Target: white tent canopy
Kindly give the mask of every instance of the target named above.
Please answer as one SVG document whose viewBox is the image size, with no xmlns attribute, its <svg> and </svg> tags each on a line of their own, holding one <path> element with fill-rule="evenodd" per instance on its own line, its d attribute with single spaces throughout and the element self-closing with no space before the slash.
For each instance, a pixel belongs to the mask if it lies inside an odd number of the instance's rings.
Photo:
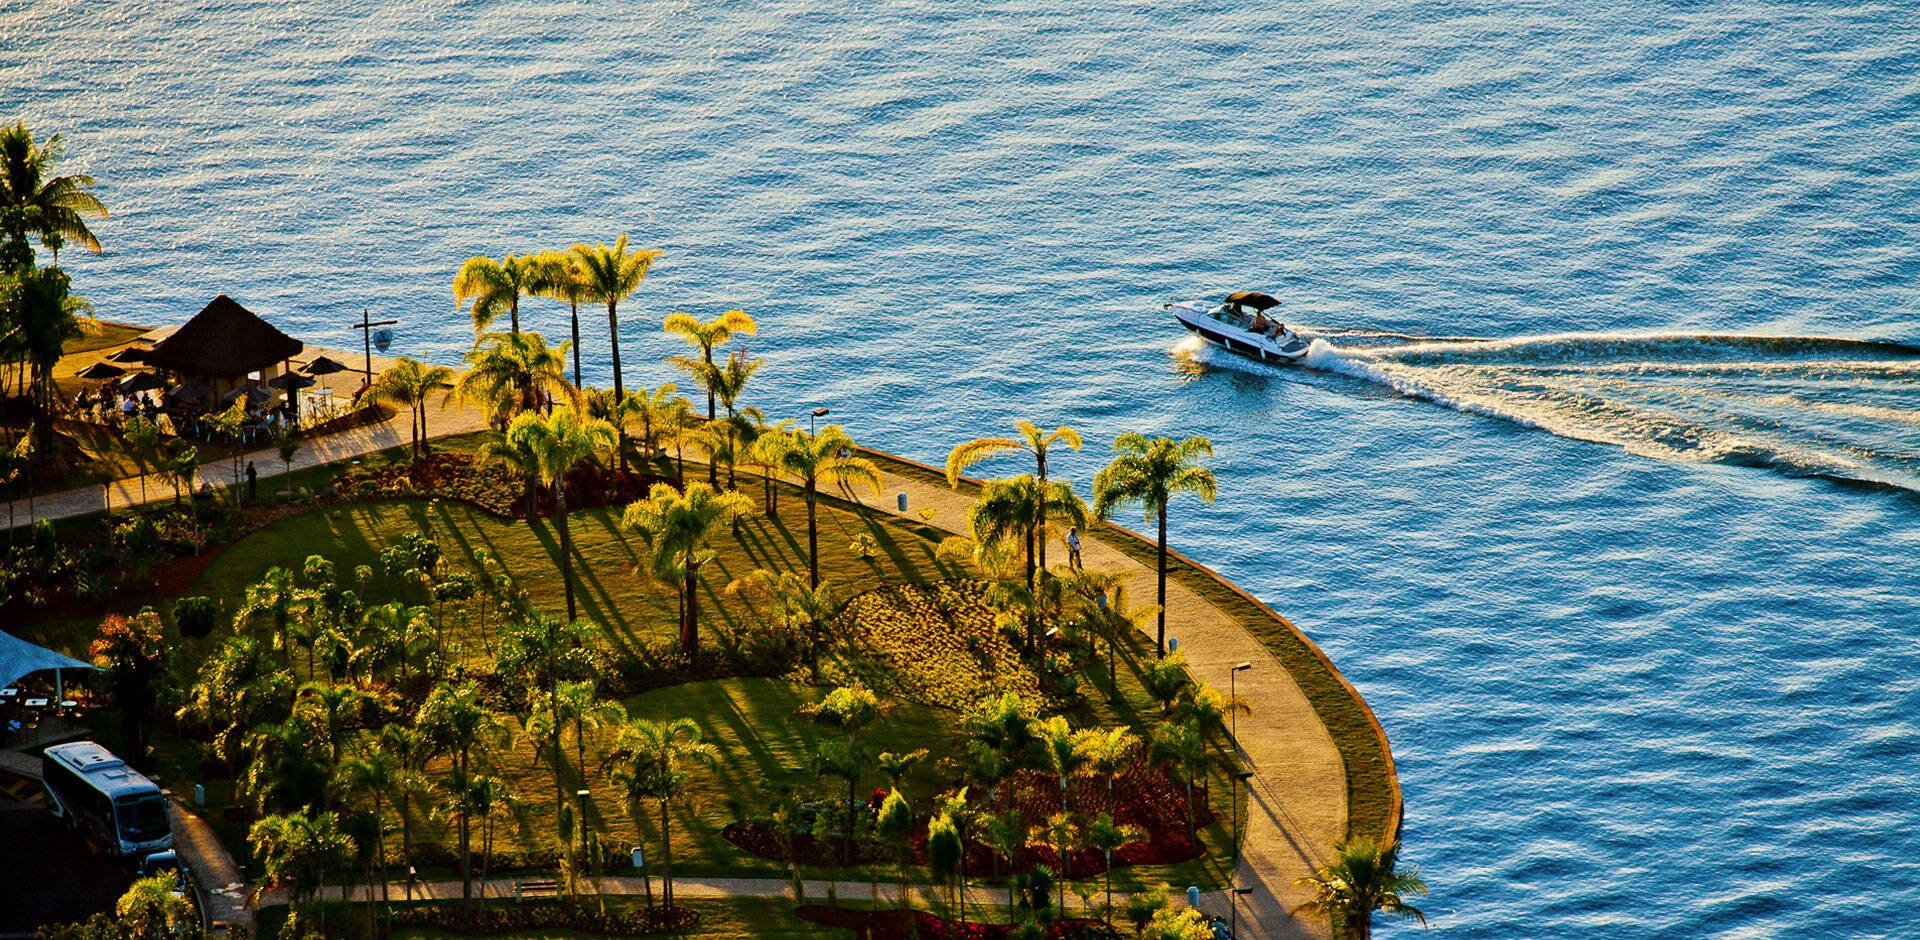
<svg viewBox="0 0 1920 940">
<path fill-rule="evenodd" d="M 25 641 L 4 632 L 0 632 L 0 686 L 11 686 L 21 678 L 35 672 L 77 669 L 95 669 L 92 665 L 65 655 Z"/>
</svg>

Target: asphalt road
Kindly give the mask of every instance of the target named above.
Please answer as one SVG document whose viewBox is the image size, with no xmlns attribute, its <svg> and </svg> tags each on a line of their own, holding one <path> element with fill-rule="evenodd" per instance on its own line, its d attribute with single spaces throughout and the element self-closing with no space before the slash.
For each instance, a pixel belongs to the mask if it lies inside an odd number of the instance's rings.
<svg viewBox="0 0 1920 940">
<path fill-rule="evenodd" d="M 39 925 L 82 920 L 94 913 L 108 911 L 133 880 L 132 873 L 101 854 L 91 851 L 79 834 L 69 831 L 63 822 L 53 817 L 44 805 L 22 803 L 0 798 L 0 936 L 31 936 Z"/>
</svg>

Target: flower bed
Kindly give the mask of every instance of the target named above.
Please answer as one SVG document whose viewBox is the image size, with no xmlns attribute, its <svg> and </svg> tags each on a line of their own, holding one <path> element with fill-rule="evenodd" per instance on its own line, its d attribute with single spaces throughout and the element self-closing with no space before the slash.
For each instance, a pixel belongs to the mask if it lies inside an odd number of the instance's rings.
<svg viewBox="0 0 1920 940">
<path fill-rule="evenodd" d="M 1116 822 L 1140 827 L 1147 836 L 1114 851 L 1113 866 L 1173 864 L 1201 856 L 1205 846 L 1189 833 L 1185 785 L 1141 760 L 1116 777 L 1110 795 L 1104 778 L 1077 777 L 1068 791 L 1071 811 L 1088 818 L 1110 813 Z M 766 819 L 732 823 L 721 833 L 728 842 L 755 856 L 777 861 L 791 860 L 822 867 L 844 867 L 843 837 L 816 838 L 811 832 L 794 832 L 785 839 Z M 1107 870 L 1106 855 L 1091 849 L 1074 853 L 1065 867 L 1052 849 L 1038 846 L 1023 847 L 1009 864 L 984 843 L 970 837 L 965 843 L 967 871 L 988 876 L 1045 863 L 1057 873 L 1070 872 L 1073 877 L 1089 877 Z M 1000 800 L 991 805 L 981 800 L 979 809 L 991 813 L 1011 805 L 1017 807 L 1029 824 L 1039 823 L 1062 808 L 1057 778 L 1029 770 L 1016 773 L 1004 787 Z M 861 840 L 853 865 L 893 862 L 892 850 Z M 1196 788 L 1194 795 L 1194 824 L 1197 829 L 1213 822 L 1204 789 Z M 925 819 L 916 822 L 911 847 L 913 860 L 925 863 Z"/>
<path fill-rule="evenodd" d="M 333 485 L 344 499 L 419 498 L 435 497 L 459 501 L 501 518 L 527 518 L 527 483 L 505 467 L 477 463 L 469 454 L 437 453 L 405 466 L 396 465 L 357 469 L 340 475 Z M 642 498 L 656 478 L 588 464 L 575 469 L 567 478 L 569 511 L 625 504 Z M 543 487 L 535 487 L 533 511 L 543 516 L 551 516 L 557 508 L 551 494 Z"/>
<path fill-rule="evenodd" d="M 397 906 L 392 916 L 392 926 L 426 928 L 472 936 L 488 936 L 522 931 L 562 929 L 607 936 L 634 936 L 666 933 L 691 928 L 699 922 L 698 914 L 690 909 L 652 907 L 629 913 L 602 911 L 596 906 L 567 901 L 554 903 L 516 904 L 512 906 L 469 907 L 462 905 L 423 904 Z"/>
<path fill-rule="evenodd" d="M 891 585 L 870 590 L 846 602 L 829 633 L 845 640 L 855 651 L 852 656 L 823 664 L 823 678 L 830 684 L 861 684 L 883 694 L 938 707 L 961 709 L 1008 691 L 1018 693 L 1030 707 L 1042 709 L 1062 703 L 1048 699 L 1039 678 L 995 625 L 993 614 L 983 603 L 984 585 L 969 580 L 927 585 Z"/>
<path fill-rule="evenodd" d="M 910 923 L 896 910 L 865 911 L 821 905 L 804 905 L 795 909 L 798 917 L 811 923 L 855 931 L 857 935 L 875 940 L 906 940 L 911 937 L 926 940 L 996 940 L 1011 936 L 1012 925 L 998 924 L 960 923 L 939 918 L 926 911 L 909 911 Z M 1046 925 L 1046 937 L 1061 940 L 1103 940 L 1122 936 L 1112 926 L 1100 921 L 1078 920 L 1059 920 Z"/>
</svg>

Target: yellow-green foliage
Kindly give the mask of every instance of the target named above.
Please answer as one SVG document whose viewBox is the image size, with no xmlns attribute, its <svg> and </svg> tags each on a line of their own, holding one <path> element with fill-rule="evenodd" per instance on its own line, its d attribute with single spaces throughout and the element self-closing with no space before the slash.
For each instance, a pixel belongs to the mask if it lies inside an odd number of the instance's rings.
<svg viewBox="0 0 1920 940">
<path fill-rule="evenodd" d="M 1036 708 L 1042 699 L 1039 680 L 995 626 L 992 612 L 981 602 L 982 587 L 976 582 L 949 582 L 931 585 L 893 585 L 872 590 L 847 602 L 830 632 L 852 652 L 823 666 L 828 683 L 860 682 L 886 695 L 947 708 L 964 708 L 1005 691 L 1015 692 Z"/>
</svg>

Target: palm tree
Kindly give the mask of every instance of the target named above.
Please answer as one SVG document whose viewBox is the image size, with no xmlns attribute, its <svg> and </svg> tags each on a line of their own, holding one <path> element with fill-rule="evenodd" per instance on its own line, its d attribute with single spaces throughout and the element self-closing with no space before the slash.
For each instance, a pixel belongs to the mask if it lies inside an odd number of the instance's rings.
<svg viewBox="0 0 1920 940">
<path fill-rule="evenodd" d="M 1162 717 L 1173 715 L 1175 704 L 1192 693 L 1194 681 L 1188 669 L 1184 652 L 1177 651 L 1163 655 L 1148 663 L 1141 672 L 1140 679 L 1143 689 L 1152 699 L 1160 704 Z"/>
<path fill-rule="evenodd" d="M 1016 423 L 1020 438 L 981 438 L 958 445 L 950 453 L 945 467 L 949 486 L 957 486 L 962 472 L 969 467 L 998 454 L 1016 450 L 1031 453 L 1035 460 L 1035 474 L 1043 491 L 1048 485 L 1048 453 L 1051 445 L 1063 443 L 1075 451 L 1081 450 L 1082 441 L 1077 431 L 1070 427 L 1062 426 L 1046 433 L 1030 422 L 1024 420 Z M 1047 542 L 1046 527 L 1047 506 L 1042 502 L 1033 524 L 1032 544 L 1037 548 L 1037 562 L 1040 569 L 1045 571 Z"/>
<path fill-rule="evenodd" d="M 1060 785 L 1062 808 L 1067 808 L 1069 779 L 1086 765 L 1089 757 L 1077 740 L 1075 730 L 1064 716 L 1056 715 L 1033 722 L 1033 732 L 1037 739 L 1035 750 L 1038 768 L 1056 776 Z"/>
<path fill-rule="evenodd" d="M 728 343 L 735 335 L 752 336 L 757 333 L 757 323 L 743 310 L 729 310 L 706 322 L 684 312 L 673 313 L 663 320 L 663 331 L 684 339 L 700 348 L 700 358 L 669 357 L 668 362 L 686 371 L 708 391 L 707 420 L 712 421 L 717 417 L 715 392 L 709 382 L 715 371 L 713 351 L 716 347 Z"/>
<path fill-rule="evenodd" d="M 632 416 L 640 422 L 640 443 L 645 458 L 649 460 L 664 451 L 666 446 L 685 428 L 685 418 L 690 412 L 690 404 L 673 383 L 664 383 L 655 389 L 644 389 L 628 400 L 632 407 Z"/>
<path fill-rule="evenodd" d="M 420 708 L 415 723 L 422 735 L 437 752 L 451 756 L 454 761 L 454 774 L 447 788 L 459 801 L 456 811 L 464 900 L 472 898 L 472 877 L 470 827 L 471 805 L 465 796 L 473 779 L 472 766 L 477 755 L 483 755 L 489 745 L 504 738 L 508 732 L 502 717 L 486 706 L 476 683 L 468 681 L 456 686 L 442 684 L 435 687 Z"/>
<path fill-rule="evenodd" d="M 1131 730 L 1123 726 L 1101 729 L 1086 729 L 1075 734 L 1074 745 L 1083 758 L 1084 765 L 1105 778 L 1110 798 L 1112 794 L 1115 780 L 1121 770 L 1133 757 L 1139 746 L 1139 739 Z"/>
<path fill-rule="evenodd" d="M 0 270 L 10 270 L 31 265 L 33 258 L 28 236 L 36 236 L 52 250 L 54 263 L 58 263 L 58 249 L 69 239 L 96 253 L 103 249 L 84 221 L 86 215 L 104 219 L 108 214 L 103 204 L 87 190 L 96 182 L 86 174 L 51 176 L 65 149 L 57 133 L 36 145 L 32 131 L 21 121 L 11 126 L 0 128 L 0 233 L 7 241 L 0 249 Z"/>
<path fill-rule="evenodd" d="M 878 697 L 871 691 L 862 687 L 842 686 L 832 690 L 819 702 L 803 706 L 799 713 L 816 724 L 845 732 L 845 740 L 839 748 L 821 748 L 823 763 L 829 771 L 848 778 L 848 807 L 855 803 L 858 794 L 857 783 L 860 772 L 866 764 L 866 753 L 859 740 L 859 733 L 883 714 Z M 851 864 L 853 845 L 853 813 L 848 811 L 843 849 L 845 861 Z"/>
<path fill-rule="evenodd" d="M 819 654 L 824 626 L 839 608 L 832 581 L 825 581 L 811 588 L 794 572 L 774 572 L 764 569 L 757 569 L 729 584 L 726 591 L 731 596 L 746 596 L 757 606 L 765 607 L 772 621 L 788 628 L 802 631 L 807 638 L 807 659 L 814 682 L 819 680 Z"/>
<path fill-rule="evenodd" d="M 1152 754 L 1155 759 L 1171 769 L 1184 780 L 1186 795 L 1186 806 L 1189 836 L 1195 837 L 1197 828 L 1194 811 L 1194 791 L 1197 779 L 1213 767 L 1213 756 L 1198 728 L 1191 723 L 1176 720 L 1162 723 L 1152 731 Z"/>
<path fill-rule="evenodd" d="M 398 756 L 379 747 L 377 741 L 362 737 L 358 754 L 338 763 L 335 769 L 335 785 L 345 799 L 360 797 L 371 799 L 373 817 L 376 823 L 377 844 L 372 854 L 378 862 L 382 904 L 390 902 L 383 805 L 386 796 L 397 789 L 402 776 L 407 771 Z"/>
<path fill-rule="evenodd" d="M 818 557 L 817 511 L 817 488 L 822 483 L 847 487 L 862 485 L 870 487 L 876 497 L 882 492 L 879 470 L 871 460 L 854 455 L 855 441 L 838 425 L 828 425 L 816 435 L 797 430 L 769 433 L 756 441 L 758 460 L 799 478 L 804 488 L 808 518 L 809 587 L 816 587 L 820 584 Z"/>
<path fill-rule="evenodd" d="M 58 267 L 36 268 L 29 264 L 9 272 L 0 270 L 0 326 L 8 330 L 0 339 L 16 347 L 30 368 L 31 399 L 34 405 L 34 435 L 42 450 L 50 449 L 55 388 L 51 372 L 63 354 L 66 341 L 93 332 L 98 326 L 90 317 L 91 306 L 84 298 L 71 294 L 69 277 Z"/>
<path fill-rule="evenodd" d="M 547 399 L 560 399 L 577 404 L 577 391 L 565 380 L 565 344 L 551 349 L 540 334 L 530 331 L 523 333 L 494 333 L 483 335 L 465 356 L 470 368 L 460 376 L 451 394 L 481 405 L 495 424 L 503 425 L 516 413 L 539 409 Z"/>
<path fill-rule="evenodd" d="M 264 870 L 267 883 L 290 884 L 295 902 L 313 897 L 323 890 L 326 871 L 340 863 L 351 849 L 351 839 L 339 829 L 337 815 L 331 812 L 313 813 L 297 812 L 283 816 L 267 816 L 256 821 L 249 830 L 248 842 Z"/>
<path fill-rule="evenodd" d="M 1165 437 L 1148 438 L 1134 431 L 1116 437 L 1113 447 L 1117 456 L 1095 476 L 1094 487 L 1096 499 L 1094 514 L 1106 520 L 1117 506 L 1137 501 L 1143 505 L 1147 519 L 1158 519 L 1156 567 L 1158 616 L 1157 643 L 1163 653 L 1166 649 L 1167 504 L 1174 495 L 1190 492 L 1200 496 L 1206 503 L 1213 503 L 1217 490 L 1215 475 L 1197 461 L 1212 454 L 1212 444 L 1205 438 L 1196 436 L 1180 441 Z"/>
<path fill-rule="evenodd" d="M 1148 623 L 1157 616 L 1158 608 L 1154 605 L 1133 606 L 1128 603 L 1125 582 L 1132 574 L 1128 572 L 1107 572 L 1082 569 L 1063 576 L 1069 590 L 1076 598 L 1080 620 L 1083 626 L 1107 646 L 1110 701 L 1118 702 L 1121 698 L 1117 683 L 1117 653 L 1134 631 L 1144 631 Z"/>
<path fill-rule="evenodd" d="M 622 527 L 637 534 L 650 553 L 648 572 L 661 583 L 677 579 L 683 583 L 679 639 L 681 650 L 691 659 L 698 660 L 698 575 L 700 567 L 714 556 L 707 543 L 737 519 L 754 515 L 755 508 L 750 498 L 737 492 L 718 492 L 700 482 L 689 483 L 683 493 L 664 483 L 653 484 L 647 499 L 630 504 L 622 515 Z"/>
<path fill-rule="evenodd" d="M 606 759 L 610 779 L 627 797 L 630 807 L 636 807 L 641 799 L 655 799 L 659 803 L 662 855 L 663 907 L 673 907 L 672 848 L 668 808 L 670 801 L 682 795 L 688 774 L 683 768 L 692 762 L 711 766 L 719 757 L 718 748 L 702 741 L 698 726 L 690 719 L 681 718 L 670 721 L 637 720 L 622 729 Z M 640 823 L 639 812 L 634 809 L 635 823 Z"/>
<path fill-rule="evenodd" d="M 1045 822 L 1034 827 L 1028 841 L 1028 846 L 1052 849 L 1060 868 L 1062 881 L 1072 881 L 1071 869 L 1073 848 L 1082 838 L 1081 828 L 1074 820 L 1072 814 L 1064 811 L 1051 814 Z"/>
<path fill-rule="evenodd" d="M 704 382 L 711 396 L 717 399 L 728 415 L 719 428 L 726 439 L 728 488 L 735 488 L 736 443 L 740 438 L 740 412 L 736 405 L 751 377 L 766 363 L 764 359 L 747 360 L 743 355 L 736 354 L 728 357 L 724 365 L 713 368 Z"/>
<path fill-rule="evenodd" d="M 605 302 L 607 306 L 614 388 L 616 399 L 625 400 L 619 341 L 617 305 L 634 291 L 644 279 L 660 252 L 656 250 L 627 250 L 628 235 L 623 234 L 613 246 L 600 243 L 590 246 L 583 244 L 573 246 L 572 253 L 576 260 L 585 290 L 583 297 Z M 624 437 L 621 448 L 624 453 Z"/>
<path fill-rule="evenodd" d="M 1043 599 L 1040 579 L 1054 577 L 1038 567 L 1036 555 L 1036 533 L 1043 519 L 1050 513 L 1065 518 L 1077 526 L 1085 526 L 1086 513 L 1084 504 L 1068 484 L 1057 480 L 1042 485 L 1033 475 L 1025 474 L 1010 479 L 989 481 L 983 488 L 978 500 L 969 512 L 969 526 L 973 539 L 987 552 L 998 550 L 1017 537 L 1023 542 L 1025 557 L 1025 591 L 1029 604 L 1026 619 L 1029 644 L 1037 647 L 1038 619 L 1033 606 Z"/>
<path fill-rule="evenodd" d="M 368 693 L 350 685 L 311 681 L 302 685 L 298 691 L 299 701 L 297 707 L 305 705 L 317 710 L 319 722 L 317 728 L 327 744 L 332 762 L 336 764 L 340 761 L 344 733 L 355 716 L 372 698 Z"/>
<path fill-rule="evenodd" d="M 1371 837 L 1362 835 L 1336 842 L 1335 858 L 1312 875 L 1296 878 L 1296 884 L 1313 889 L 1315 896 L 1298 909 L 1327 916 L 1344 935 L 1355 940 L 1367 940 L 1371 937 L 1372 913 L 1376 911 L 1425 924 L 1425 915 L 1405 900 L 1408 896 L 1425 896 L 1429 891 L 1417 871 L 1396 871 L 1397 842 L 1389 841 L 1383 844 Z"/>
<path fill-rule="evenodd" d="M 414 799 L 429 793 L 432 787 L 425 774 L 425 768 L 432 752 L 429 742 L 418 729 L 391 722 L 381 728 L 371 749 L 393 756 L 399 765 L 399 770 L 392 779 L 387 792 L 398 811 L 402 840 L 401 867 L 411 869 L 411 837 Z"/>
<path fill-rule="evenodd" d="M 534 293 L 568 302 L 570 309 L 571 344 L 573 367 L 573 382 L 576 388 L 582 388 L 581 345 L 579 306 L 581 302 L 593 299 L 593 295 L 577 256 L 568 251 L 549 251 L 537 256 L 538 272 L 533 283 Z"/>
<path fill-rule="evenodd" d="M 146 502 L 145 478 L 160 452 L 160 432 L 156 424 L 144 415 L 136 412 L 125 420 L 122 429 L 127 452 L 136 465 L 140 479 L 142 504 Z"/>
<path fill-rule="evenodd" d="M 369 392 L 373 399 L 408 409 L 412 436 L 412 447 L 416 461 L 423 455 L 422 444 L 427 435 L 426 408 L 429 393 L 436 389 L 446 387 L 454 377 L 453 369 L 442 366 L 427 366 L 418 360 L 403 357 L 377 377 Z"/>
<path fill-rule="evenodd" d="M 599 698 L 593 680 L 564 681 L 557 684 L 553 698 L 556 717 L 562 728 L 570 724 L 574 732 L 578 782 L 583 789 L 587 784 L 585 757 L 588 738 L 625 721 L 628 714 L 620 704 Z"/>
<path fill-rule="evenodd" d="M 1020 764 L 1036 740 L 1033 721 L 1026 704 L 1016 692 L 1006 692 L 978 704 L 962 718 L 961 728 L 977 760 L 981 757 L 992 758 L 989 762 L 1001 769 Z M 989 800 L 996 794 L 990 789 Z"/>
<path fill-rule="evenodd" d="M 481 256 L 469 258 L 454 277 L 453 288 L 457 314 L 464 308 L 468 300 L 473 300 L 472 315 L 473 330 L 477 334 L 485 334 L 503 309 L 510 315 L 510 334 L 520 334 L 518 303 L 521 296 L 532 294 L 545 268 L 538 256 L 523 257 L 509 254 L 501 262 Z"/>
<path fill-rule="evenodd" d="M 615 430 L 604 420 L 580 417 L 570 406 L 562 405 L 544 417 L 531 411 L 517 415 L 504 433 L 495 432 L 479 446 L 478 458 L 509 465 L 531 482 L 536 480 L 553 492 L 559 533 L 564 589 L 569 621 L 577 619 L 566 476 L 582 462 L 611 452 L 615 445 Z M 533 501 L 528 502 L 528 521 L 535 517 Z"/>
<path fill-rule="evenodd" d="M 1138 826 L 1116 823 L 1109 813 L 1101 812 L 1087 828 L 1087 840 L 1090 847 L 1102 852 L 1105 859 L 1104 884 L 1106 915 L 1111 918 L 1112 904 L 1112 890 L 1111 886 L 1114 851 L 1128 844 L 1139 841 L 1147 836 L 1145 831 Z"/>
</svg>

